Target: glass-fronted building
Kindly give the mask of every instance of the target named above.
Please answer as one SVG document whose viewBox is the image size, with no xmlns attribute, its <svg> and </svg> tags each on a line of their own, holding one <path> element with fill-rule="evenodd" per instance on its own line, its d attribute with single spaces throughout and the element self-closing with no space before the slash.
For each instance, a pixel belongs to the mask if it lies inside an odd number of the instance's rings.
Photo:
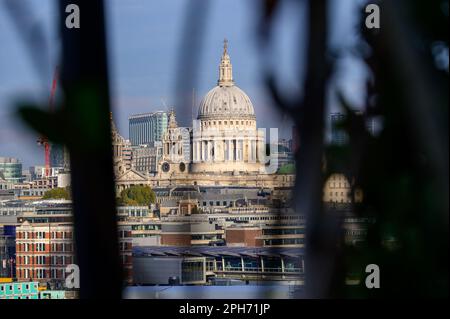
<svg viewBox="0 0 450 319">
<path fill-rule="evenodd" d="M 22 164 L 17 158 L 5 157 L 0 157 L 0 173 L 2 173 L 3 178 L 7 181 L 15 183 L 19 183 L 23 181 L 22 172 Z"/>
<path fill-rule="evenodd" d="M 156 141 L 161 141 L 164 133 L 167 129 L 168 123 L 168 113 L 163 111 L 156 112 L 132 115 L 129 118 L 129 138 L 133 146 L 152 143 Z"/>
</svg>

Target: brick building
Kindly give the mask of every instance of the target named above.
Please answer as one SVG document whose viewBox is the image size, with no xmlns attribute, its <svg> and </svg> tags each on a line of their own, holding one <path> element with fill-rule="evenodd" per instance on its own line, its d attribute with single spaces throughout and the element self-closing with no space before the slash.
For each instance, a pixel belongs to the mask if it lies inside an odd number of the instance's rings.
<svg viewBox="0 0 450 319">
<path fill-rule="evenodd" d="M 262 235 L 262 229 L 259 227 L 227 227 L 226 230 L 226 240 L 227 246 L 231 246 L 254 247 L 260 247 L 264 244 L 260 238 Z"/>
<path fill-rule="evenodd" d="M 17 227 L 16 236 L 16 272 L 18 281 L 24 281 L 35 280 L 42 283 L 49 282 L 53 282 L 58 287 L 63 287 L 66 277 L 65 270 L 68 265 L 72 264 L 76 264 L 72 223 L 31 223 L 26 221 Z M 131 279 L 131 268 L 132 262 L 131 258 L 132 250 L 131 226 L 119 226 L 119 245 L 122 262 L 124 266 L 124 277 L 128 283 Z"/>
</svg>

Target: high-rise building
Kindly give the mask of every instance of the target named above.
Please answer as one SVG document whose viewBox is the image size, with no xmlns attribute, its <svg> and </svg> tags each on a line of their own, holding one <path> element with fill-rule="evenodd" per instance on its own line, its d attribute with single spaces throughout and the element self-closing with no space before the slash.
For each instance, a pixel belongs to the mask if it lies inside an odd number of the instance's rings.
<svg viewBox="0 0 450 319">
<path fill-rule="evenodd" d="M 348 141 L 348 135 L 346 131 L 339 127 L 340 122 L 345 121 L 346 115 L 342 113 L 336 112 L 338 113 L 331 113 L 331 144 L 340 146 L 345 145 Z M 375 121 L 372 119 L 367 119 L 366 122 L 366 128 L 370 135 L 375 135 Z M 361 111 L 357 111 L 356 114 L 361 115 Z"/>
<path fill-rule="evenodd" d="M 331 113 L 331 144 L 336 145 L 343 145 L 347 143 L 348 141 L 348 136 L 346 132 L 343 129 L 339 128 L 339 123 L 345 120 L 345 115 L 341 113 Z"/>
<path fill-rule="evenodd" d="M 64 146 L 56 144 L 52 144 L 51 146 L 50 153 L 50 166 L 53 167 L 63 167 L 64 163 Z"/>
<path fill-rule="evenodd" d="M 22 172 L 22 164 L 17 158 L 5 157 L 0 157 L 0 172 L 2 173 L 3 177 L 6 181 L 9 181 L 15 183 L 19 183 L 23 181 Z"/>
<path fill-rule="evenodd" d="M 161 141 L 164 134 L 167 128 L 168 122 L 168 113 L 163 111 L 156 112 L 132 115 L 129 118 L 129 138 L 133 146 L 144 144 L 149 144 L 156 141 Z"/>
</svg>

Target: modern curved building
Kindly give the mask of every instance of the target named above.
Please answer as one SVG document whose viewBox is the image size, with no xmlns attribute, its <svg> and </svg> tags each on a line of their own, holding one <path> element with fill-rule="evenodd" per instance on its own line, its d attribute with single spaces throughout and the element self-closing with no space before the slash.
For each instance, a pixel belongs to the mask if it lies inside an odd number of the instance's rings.
<svg viewBox="0 0 450 319">
<path fill-rule="evenodd" d="M 22 164 L 18 159 L 9 157 L 0 157 L 0 172 L 3 177 L 6 181 L 15 183 L 19 183 L 23 181 L 22 172 Z"/>
</svg>

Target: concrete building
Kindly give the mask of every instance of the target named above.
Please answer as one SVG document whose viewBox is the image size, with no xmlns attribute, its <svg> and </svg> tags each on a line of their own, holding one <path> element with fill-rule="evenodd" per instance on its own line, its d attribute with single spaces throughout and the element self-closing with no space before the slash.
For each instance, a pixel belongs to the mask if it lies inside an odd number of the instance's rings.
<svg viewBox="0 0 450 319">
<path fill-rule="evenodd" d="M 344 174 L 340 174 L 336 173 L 331 175 L 326 181 L 324 185 L 323 194 L 323 201 L 329 203 L 344 203 L 361 202 L 363 199 L 363 193 L 361 189 L 355 188 L 353 195 L 352 192 L 352 185 Z"/>
<path fill-rule="evenodd" d="M 165 133 L 168 125 L 168 112 L 159 111 L 157 112 L 131 115 L 129 118 L 129 137 L 132 145 L 135 146 L 144 144 L 148 144 L 152 143 L 156 141 L 162 141 L 163 134 Z"/>
<path fill-rule="evenodd" d="M 5 176 L 4 176 L 3 172 L 0 171 L 0 191 L 3 190 L 8 190 L 13 189 L 13 187 L 14 183 L 10 181 L 6 180 Z"/>
<path fill-rule="evenodd" d="M 267 223 L 256 225 L 248 225 L 242 224 L 232 225 L 226 228 L 225 230 L 226 246 L 253 247 L 272 247 L 276 248 L 285 247 L 294 247 L 303 248 L 305 245 L 305 224 L 300 222 L 291 222 L 289 223 Z"/>
<path fill-rule="evenodd" d="M 224 229 L 216 223 L 202 222 L 185 222 L 167 221 L 161 223 L 161 245 L 166 246 L 187 246 L 210 245 L 224 245 Z"/>
<path fill-rule="evenodd" d="M 71 178 L 70 171 L 66 169 L 62 169 L 64 170 L 59 170 L 57 177 L 57 183 L 58 187 L 66 188 L 67 187 L 71 186 Z"/>
<path fill-rule="evenodd" d="M 22 164 L 17 158 L 7 157 L 0 157 L 0 172 L 5 180 L 11 182 L 16 183 L 20 183 L 23 181 L 22 172 Z"/>
<path fill-rule="evenodd" d="M 46 177 L 46 167 L 43 165 L 36 165 L 38 166 L 33 166 L 29 167 L 29 171 L 31 176 L 31 180 L 37 180 L 42 179 Z M 63 167 L 61 166 L 57 166 L 53 167 L 50 167 L 49 174 L 50 177 L 53 177 L 58 176 L 59 171 L 63 169 Z"/>
</svg>

